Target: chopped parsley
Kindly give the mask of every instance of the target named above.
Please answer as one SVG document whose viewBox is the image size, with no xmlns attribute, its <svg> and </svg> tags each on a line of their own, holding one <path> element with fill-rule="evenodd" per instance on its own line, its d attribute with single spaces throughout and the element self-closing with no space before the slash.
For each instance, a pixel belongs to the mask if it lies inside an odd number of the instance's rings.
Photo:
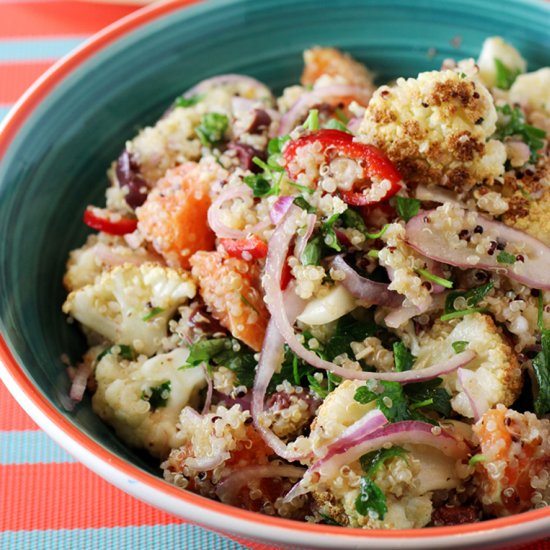
<svg viewBox="0 0 550 550">
<path fill-rule="evenodd" d="M 216 367 L 223 366 L 234 372 L 237 378 L 238 385 L 243 385 L 250 389 L 253 384 L 257 362 L 254 357 L 255 352 L 244 344 L 232 338 L 225 337 L 201 340 L 190 346 L 189 355 L 186 362 L 181 368 L 192 368 L 203 364 L 209 369 Z"/>
<path fill-rule="evenodd" d="M 365 476 L 361 478 L 360 485 L 360 491 L 355 503 L 355 507 L 358 513 L 365 516 L 375 513 L 377 518 L 382 520 L 387 512 L 388 511 L 386 498 L 384 494 L 377 484 L 372 481 L 369 477 Z"/>
<path fill-rule="evenodd" d="M 366 475 L 372 478 L 385 463 L 387 461 L 395 457 L 405 458 L 407 451 L 399 446 L 393 446 L 389 448 L 383 448 L 367 453 L 360 458 L 360 463 L 362 468 Z"/>
<path fill-rule="evenodd" d="M 418 412 L 417 409 L 424 409 L 433 411 L 447 417 L 451 412 L 450 396 L 444 388 L 439 387 L 442 381 L 441 377 L 428 381 L 408 384 L 404 386 L 397 382 L 385 381 L 379 381 L 375 383 L 369 382 L 364 386 L 359 387 L 353 398 L 360 403 L 365 404 L 375 401 L 377 408 L 382 411 L 390 423 L 406 420 L 421 420 L 426 422 L 435 423 L 431 419 Z"/>
<path fill-rule="evenodd" d="M 352 133 L 347 127 L 344 123 L 337 119 L 333 118 L 331 118 L 324 126 L 325 129 L 333 129 L 345 132 L 350 134 Z"/>
<path fill-rule="evenodd" d="M 330 516 L 327 514 L 319 513 L 319 516 L 323 519 L 323 523 L 327 525 L 338 526 L 340 526 L 340 523 L 339 523 Z"/>
<path fill-rule="evenodd" d="M 304 249 L 301 255 L 300 259 L 301 263 L 305 266 L 312 265 L 319 265 L 320 262 L 323 256 L 322 252 L 323 250 L 323 243 L 321 235 L 317 235 L 309 240 Z"/>
<path fill-rule="evenodd" d="M 302 126 L 307 130 L 312 131 L 317 131 L 319 128 L 319 111 L 316 109 L 311 109 L 309 112 L 307 117 Z"/>
<path fill-rule="evenodd" d="M 545 329 L 543 318 L 544 307 L 542 290 L 539 295 L 538 327 L 541 332 L 541 350 L 535 357 L 532 362 L 534 378 L 533 391 L 534 389 L 534 411 L 539 417 L 550 412 L 550 329 Z"/>
<path fill-rule="evenodd" d="M 321 231 L 324 237 L 324 242 L 328 247 L 340 252 L 342 249 L 339 243 L 338 238 L 334 229 L 334 225 L 339 218 L 340 214 L 334 214 L 323 223 L 321 227 Z"/>
<path fill-rule="evenodd" d="M 497 262 L 503 264 L 511 265 L 515 263 L 516 261 L 516 256 L 510 253 L 505 251 L 501 251 L 497 256 Z"/>
<path fill-rule="evenodd" d="M 453 282 L 449 280 L 440 277 L 424 269 L 419 268 L 415 271 L 425 279 L 439 285 L 449 289 L 453 287 Z"/>
<path fill-rule="evenodd" d="M 546 133 L 543 129 L 535 127 L 526 123 L 524 115 L 519 107 L 512 107 L 506 103 L 505 105 L 496 107 L 498 113 L 502 114 L 497 122 L 497 128 L 494 137 L 502 141 L 509 136 L 515 136 L 520 137 L 525 144 L 527 144 L 531 151 L 530 163 L 538 161 L 538 152 L 544 145 L 544 140 Z"/>
<path fill-rule="evenodd" d="M 219 113 L 212 112 L 203 115 L 201 119 L 201 123 L 196 127 L 195 131 L 204 147 L 211 147 L 219 144 L 224 138 L 225 133 L 229 125 L 229 120 L 227 116 Z"/>
<path fill-rule="evenodd" d="M 111 346 L 105 349 L 97 356 L 96 361 L 97 362 L 101 361 L 106 355 L 113 353 L 113 348 L 119 348 L 118 355 L 124 359 L 130 361 L 134 360 L 137 356 L 136 352 L 135 352 L 131 346 L 123 344 L 116 344 L 115 346 Z"/>
<path fill-rule="evenodd" d="M 395 207 L 397 212 L 399 216 L 407 222 L 413 217 L 417 215 L 419 211 L 420 207 L 420 202 L 418 199 L 410 198 L 406 197 L 396 196 L 395 201 Z"/>
<path fill-rule="evenodd" d="M 317 234 L 308 241 L 300 258 L 303 265 L 319 265 L 321 259 L 330 254 L 332 249 L 339 252 L 343 249 L 339 242 L 334 226 L 339 219 L 340 215 L 336 213 L 322 223 Z M 300 205 L 304 204 L 309 205 L 302 197 L 298 197 L 295 201 L 300 199 Z"/>
<path fill-rule="evenodd" d="M 175 99 L 174 103 L 174 107 L 178 107 L 185 108 L 193 106 L 200 102 L 206 96 L 203 94 L 198 94 L 190 97 L 181 96 Z"/>
<path fill-rule="evenodd" d="M 333 361 L 335 357 L 346 353 L 351 357 L 352 355 L 351 342 L 360 342 L 369 336 L 374 336 L 381 329 L 374 321 L 372 313 L 368 310 L 364 318 L 354 317 L 351 313 L 340 318 L 337 323 L 335 332 L 325 345 L 324 351 L 329 361 Z"/>
<path fill-rule="evenodd" d="M 258 157 L 252 159 L 254 163 L 263 170 L 262 174 L 244 176 L 243 180 L 253 191 L 254 197 L 265 197 L 273 195 L 279 195 L 281 182 L 284 175 L 284 169 L 280 162 L 281 154 L 285 143 L 290 139 L 289 135 L 271 139 L 268 144 L 268 158 L 266 162 Z"/>
<path fill-rule="evenodd" d="M 486 456 L 478 453 L 474 455 L 469 459 L 468 463 L 471 467 L 479 463 L 486 461 Z"/>
<path fill-rule="evenodd" d="M 344 226 L 348 228 L 352 228 L 356 229 L 365 235 L 369 239 L 374 240 L 379 238 L 385 233 L 389 226 L 389 224 L 384 225 L 378 232 L 374 233 L 369 233 L 365 223 L 361 215 L 356 211 L 348 207 L 341 216 L 342 221 Z"/>
<path fill-rule="evenodd" d="M 244 183 L 252 189 L 254 197 L 266 197 L 275 194 L 277 194 L 268 181 L 261 175 L 248 175 L 243 178 Z"/>
<path fill-rule="evenodd" d="M 494 61 L 496 74 L 495 75 L 495 83 L 496 87 L 504 90 L 508 90 L 512 85 L 521 71 L 520 69 L 512 69 L 508 67 L 499 59 L 495 57 Z"/>
<path fill-rule="evenodd" d="M 409 350 L 402 341 L 398 341 L 393 344 L 393 348 L 395 368 L 396 372 L 401 372 L 410 370 L 414 364 L 416 358 Z"/>
<path fill-rule="evenodd" d="M 469 343 L 468 341 L 456 341 L 452 343 L 452 347 L 456 354 L 463 352 L 467 347 Z"/>
<path fill-rule="evenodd" d="M 142 391 L 141 395 L 141 399 L 149 402 L 152 411 L 167 405 L 170 396 L 171 388 L 171 382 L 168 380 L 154 387 L 151 387 L 147 390 Z"/>
<path fill-rule="evenodd" d="M 315 214 L 316 212 L 316 208 L 311 205 L 303 196 L 299 196 L 294 199 L 293 203 L 307 212 L 311 214 Z"/>
<path fill-rule="evenodd" d="M 488 309 L 476 307 L 488 294 L 493 288 L 494 284 L 491 280 L 488 283 L 465 291 L 454 291 L 448 294 L 445 301 L 445 313 L 441 316 L 441 320 L 445 321 L 465 316 L 466 315 L 479 312 L 480 313 L 487 313 Z M 466 302 L 466 308 L 458 311 L 455 306 L 456 299 L 461 297 L 464 298 Z"/>
<path fill-rule="evenodd" d="M 152 307 L 148 313 L 142 317 L 143 322 L 144 321 L 148 321 L 152 319 L 160 314 L 164 311 L 164 309 L 159 307 Z"/>
</svg>

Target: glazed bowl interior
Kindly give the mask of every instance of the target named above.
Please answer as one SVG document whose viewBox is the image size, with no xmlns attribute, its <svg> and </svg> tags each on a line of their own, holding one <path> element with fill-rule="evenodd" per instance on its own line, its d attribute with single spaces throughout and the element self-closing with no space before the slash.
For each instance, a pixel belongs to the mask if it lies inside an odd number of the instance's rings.
<svg viewBox="0 0 550 550">
<path fill-rule="evenodd" d="M 131 136 L 141 127 L 157 119 L 177 95 L 204 77 L 231 72 L 248 74 L 268 83 L 276 92 L 299 79 L 302 63 L 301 50 L 315 44 L 339 46 L 369 65 L 381 82 L 399 76 L 414 76 L 420 71 L 438 68 L 444 58 L 476 56 L 485 37 L 499 34 L 514 44 L 528 61 L 530 71 L 550 63 L 549 11 L 542 3 L 511 0 L 503 4 L 489 0 L 408 1 L 404 0 L 339 0 L 321 3 L 316 0 L 229 0 L 182 6 L 131 30 L 76 66 L 47 93 L 36 107 L 22 106 L 27 122 L 12 135 L 0 138 L 5 151 L 0 168 L 0 304 L 1 329 L 9 349 L 30 380 L 56 409 L 79 429 L 114 454 L 147 471 L 159 475 L 158 465 L 122 444 L 92 412 L 89 397 L 71 413 L 63 408 L 69 386 L 61 354 L 77 362 L 86 345 L 77 327 L 68 324 L 60 310 L 65 294 L 61 281 L 68 252 L 82 243 L 88 231 L 81 221 L 83 210 L 88 203 L 103 204 L 107 168 Z"/>
</svg>

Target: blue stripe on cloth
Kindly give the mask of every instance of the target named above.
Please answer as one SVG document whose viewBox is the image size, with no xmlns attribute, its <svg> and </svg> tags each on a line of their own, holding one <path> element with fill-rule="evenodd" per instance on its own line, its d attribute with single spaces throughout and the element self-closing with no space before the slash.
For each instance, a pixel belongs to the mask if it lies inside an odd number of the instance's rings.
<svg viewBox="0 0 550 550">
<path fill-rule="evenodd" d="M 138 549 L 157 550 L 170 548 L 186 550 L 245 550 L 244 546 L 198 527 L 186 524 L 176 525 L 127 527 L 87 529 L 31 531 L 8 531 L 0 533 L 0 550 L 28 550 L 45 549 L 68 550 L 96 550 L 100 548 L 105 548 L 121 550 L 134 550 Z"/>
<path fill-rule="evenodd" d="M 10 109 L 11 107 L 11 105 L 0 105 L 0 121 L 4 118 Z"/>
<path fill-rule="evenodd" d="M 45 60 L 54 60 L 64 55 L 81 43 L 87 37 L 78 37 L 60 38 L 27 39 L 23 40 L 0 40 L 0 62 L 15 62 Z"/>
<path fill-rule="evenodd" d="M 0 465 L 19 464 L 54 463 L 73 462 L 77 461 L 67 453 L 43 432 L 39 431 L 7 431 L 5 432 L 0 432 Z"/>
</svg>

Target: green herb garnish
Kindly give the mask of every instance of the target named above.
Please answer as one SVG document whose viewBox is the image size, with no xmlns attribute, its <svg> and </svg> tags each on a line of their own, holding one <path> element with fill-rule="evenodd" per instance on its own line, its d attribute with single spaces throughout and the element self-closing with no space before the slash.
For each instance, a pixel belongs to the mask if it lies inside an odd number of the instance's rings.
<svg viewBox="0 0 550 550">
<path fill-rule="evenodd" d="M 350 134 L 352 133 L 343 122 L 334 118 L 331 118 L 324 126 L 325 129 L 333 129 L 338 130 Z"/>
<path fill-rule="evenodd" d="M 321 231 L 324 236 L 324 243 L 329 247 L 337 251 L 341 251 L 342 249 L 338 241 L 338 238 L 334 229 L 334 225 L 339 218 L 339 214 L 337 213 L 332 215 L 329 219 L 324 222 L 321 227 Z"/>
<path fill-rule="evenodd" d="M 468 341 L 456 341 L 452 343 L 452 347 L 456 354 L 463 352 L 465 350 L 469 343 Z"/>
<path fill-rule="evenodd" d="M 150 309 L 150 310 L 147 314 L 142 317 L 143 322 L 144 321 L 148 321 L 162 313 L 165 309 L 158 307 L 154 307 Z"/>
<path fill-rule="evenodd" d="M 224 138 L 225 133 L 229 125 L 229 120 L 227 116 L 219 113 L 210 112 L 202 116 L 200 125 L 196 127 L 195 131 L 204 147 L 211 147 L 219 144 Z"/>
<path fill-rule="evenodd" d="M 467 309 L 461 310 L 442 315 L 440 318 L 442 321 L 446 321 L 472 314 L 477 313 L 489 313 L 489 310 L 486 308 L 469 308 Z"/>
<path fill-rule="evenodd" d="M 453 287 L 453 282 L 449 280 L 440 277 L 424 269 L 419 268 L 415 271 L 425 279 L 435 283 L 439 285 L 449 289 Z"/>
<path fill-rule="evenodd" d="M 486 461 L 486 456 L 482 454 L 475 454 L 469 459 L 468 463 L 471 467 L 479 463 Z"/>
<path fill-rule="evenodd" d="M 152 411 L 167 405 L 170 396 L 171 388 L 171 382 L 168 380 L 156 386 L 152 387 L 147 390 L 142 391 L 141 395 L 141 399 L 149 402 Z"/>
<path fill-rule="evenodd" d="M 541 350 L 535 357 L 532 362 L 534 378 L 533 392 L 534 394 L 534 410 L 537 415 L 541 416 L 550 412 L 550 329 L 545 329 L 543 315 L 544 311 L 543 294 L 540 290 L 538 305 L 538 323 L 541 334 Z"/>
<path fill-rule="evenodd" d="M 495 76 L 495 83 L 496 87 L 504 90 L 508 90 L 512 85 L 521 72 L 521 69 L 511 69 L 506 66 L 500 59 L 496 58 L 494 60 L 496 73 Z"/>
<path fill-rule="evenodd" d="M 274 189 L 273 189 L 268 181 L 261 175 L 248 175 L 243 178 L 244 183 L 250 187 L 253 191 L 254 197 L 264 197 L 276 194 Z"/>
<path fill-rule="evenodd" d="M 316 212 L 316 208 L 311 205 L 308 201 L 306 201 L 304 197 L 300 196 L 299 196 L 294 199 L 293 203 L 307 212 L 311 214 L 315 214 Z"/>
<path fill-rule="evenodd" d="M 352 228 L 356 229 L 365 235 L 369 239 L 374 240 L 379 238 L 385 233 L 389 226 L 389 224 L 384 225 L 378 232 L 374 233 L 369 233 L 363 219 L 359 213 L 351 208 L 348 207 L 342 214 L 341 218 L 345 227 Z"/>
<path fill-rule="evenodd" d="M 418 199 L 396 196 L 395 205 L 398 215 L 402 218 L 407 222 L 413 217 L 417 215 L 419 211 L 420 207 L 420 202 Z"/>
<path fill-rule="evenodd" d="M 516 256 L 510 253 L 505 251 L 501 251 L 497 256 L 497 262 L 503 264 L 511 265 L 515 263 L 516 261 Z"/>
<path fill-rule="evenodd" d="M 307 117 L 302 126 L 307 130 L 312 131 L 317 131 L 319 128 L 319 111 L 316 109 L 311 109 L 309 112 Z"/>
<path fill-rule="evenodd" d="M 388 510 L 386 498 L 381 489 L 368 477 L 362 477 L 360 484 L 360 492 L 355 502 L 355 506 L 358 513 L 365 516 L 371 513 L 375 513 L 379 519 L 383 519 Z"/>
<path fill-rule="evenodd" d="M 441 317 L 442 320 L 446 320 L 477 312 L 478 310 L 473 311 L 476 307 L 488 294 L 494 288 L 494 283 L 490 280 L 488 283 L 466 291 L 452 291 L 447 297 L 445 301 L 445 315 Z M 457 310 L 454 304 L 456 299 L 461 297 L 465 298 L 467 308 L 460 311 Z M 454 315 L 450 317 L 447 317 L 448 314 L 460 313 L 460 315 Z"/>
<path fill-rule="evenodd" d="M 396 372 L 401 372 L 410 370 L 414 364 L 416 358 L 409 350 L 402 341 L 398 341 L 393 344 L 393 348 L 395 368 Z"/>
<path fill-rule="evenodd" d="M 200 102 L 206 96 L 203 94 L 198 94 L 187 98 L 183 96 L 176 98 L 174 102 L 174 107 L 178 107 L 185 108 L 193 106 Z"/>
<path fill-rule="evenodd" d="M 366 475 L 372 478 L 383 465 L 387 461 L 395 457 L 405 458 L 407 451 L 399 446 L 393 446 L 389 448 L 382 448 L 368 453 L 362 456 L 360 459 L 361 466 Z"/>
<path fill-rule="evenodd" d="M 119 349 L 118 355 L 124 359 L 130 361 L 134 360 L 138 356 L 131 346 L 123 344 L 116 344 L 115 346 L 111 346 L 105 349 L 97 356 L 96 361 L 97 362 L 101 361 L 107 354 L 112 354 L 115 347 Z"/>
</svg>

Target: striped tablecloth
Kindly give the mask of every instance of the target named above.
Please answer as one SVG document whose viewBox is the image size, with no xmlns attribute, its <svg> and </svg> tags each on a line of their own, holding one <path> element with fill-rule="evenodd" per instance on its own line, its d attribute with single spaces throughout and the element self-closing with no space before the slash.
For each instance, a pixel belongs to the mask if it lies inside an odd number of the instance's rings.
<svg viewBox="0 0 550 550">
<path fill-rule="evenodd" d="M 270 550 L 269 546 L 234 541 L 189 524 L 140 502 L 115 488 L 81 465 L 48 438 L 19 407 L 0 381 L 0 550 L 70 550 L 125 549 L 237 550 L 241 549 Z M 0 0 L 0 120 L 30 84 L 58 58 L 103 27 L 134 10 L 136 6 L 86 2 L 45 0 L 33 2 Z M 550 550 L 550 542 L 530 546 L 527 550 Z"/>
</svg>

